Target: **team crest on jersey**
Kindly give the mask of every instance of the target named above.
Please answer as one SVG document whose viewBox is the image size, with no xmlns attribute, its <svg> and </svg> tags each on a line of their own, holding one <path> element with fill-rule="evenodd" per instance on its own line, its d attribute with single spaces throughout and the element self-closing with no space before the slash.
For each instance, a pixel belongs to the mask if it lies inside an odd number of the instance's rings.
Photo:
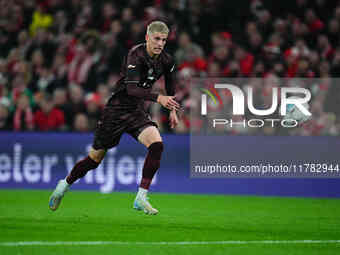
<svg viewBox="0 0 340 255">
<path fill-rule="evenodd" d="M 154 68 L 150 68 L 148 71 L 148 75 L 152 75 L 154 70 L 152 69 Z"/>
</svg>

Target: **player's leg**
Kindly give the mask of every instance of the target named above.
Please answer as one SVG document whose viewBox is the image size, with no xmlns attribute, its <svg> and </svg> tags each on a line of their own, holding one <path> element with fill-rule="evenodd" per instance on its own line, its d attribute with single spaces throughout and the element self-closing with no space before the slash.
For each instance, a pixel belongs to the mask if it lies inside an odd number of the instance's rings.
<svg viewBox="0 0 340 255">
<path fill-rule="evenodd" d="M 50 198 L 49 205 L 50 209 L 54 211 L 58 208 L 64 195 L 69 189 L 72 184 L 77 180 L 85 176 L 87 172 L 98 167 L 101 162 L 105 156 L 107 149 L 97 149 L 91 148 L 89 155 L 83 159 L 77 162 L 73 168 L 68 176 L 64 179 L 59 181 L 55 189 Z"/>
<path fill-rule="evenodd" d="M 85 176 L 87 172 L 98 167 L 98 166 L 101 162 L 105 156 L 106 152 L 106 149 L 99 149 L 97 150 L 93 148 L 91 148 L 91 149 L 88 156 L 76 163 L 70 173 L 66 178 L 66 180 L 67 184 L 71 185 L 77 180 Z"/>
<path fill-rule="evenodd" d="M 129 118 L 129 113 L 121 106 L 118 94 L 115 96 L 110 98 L 103 111 L 100 119 L 97 124 L 94 136 L 94 140 L 91 151 L 87 157 L 77 163 L 65 180 L 61 180 L 56 189 L 58 191 L 60 186 L 60 192 L 56 191 L 59 198 L 50 200 L 50 207 L 53 211 L 57 209 L 64 194 L 68 189 L 76 180 L 85 176 L 87 172 L 98 167 L 108 150 L 118 145 L 122 134 L 132 127 L 131 123 L 127 122 L 127 119 L 135 120 L 137 118 Z M 140 114 L 136 114 L 136 117 L 144 116 Z M 139 123 L 137 119 L 135 123 Z M 51 197 L 53 199 L 53 193 Z"/>
<path fill-rule="evenodd" d="M 162 139 L 158 130 L 155 126 L 148 126 L 140 133 L 137 140 L 148 148 L 148 153 L 145 160 L 142 172 L 142 178 L 136 198 L 134 202 L 134 208 L 138 210 L 144 210 L 145 213 L 152 214 L 157 214 L 158 210 L 154 208 L 150 204 L 147 199 L 147 194 L 149 187 L 156 172 L 159 169 L 160 165 L 161 156 L 163 151 L 163 144 Z"/>
<path fill-rule="evenodd" d="M 161 156 L 163 151 L 163 144 L 162 139 L 158 130 L 155 126 L 150 126 L 145 128 L 138 137 L 139 142 L 146 146 L 148 150 L 148 154 L 147 154 L 143 169 L 141 182 L 140 187 L 148 190 L 154 176 L 160 165 Z"/>
<path fill-rule="evenodd" d="M 61 200 L 66 192 L 75 181 L 85 176 L 87 172 L 98 167 L 101 162 L 105 156 L 107 150 L 115 146 L 119 143 L 120 139 L 125 127 L 121 125 L 114 125 L 111 123 L 115 123 L 115 119 L 119 118 L 119 116 L 115 115 L 113 111 L 108 107 L 103 113 L 101 120 L 98 122 L 94 137 L 94 141 L 89 155 L 85 158 L 76 163 L 68 176 L 63 180 L 59 181 L 57 186 L 50 199 L 49 206 L 52 210 L 56 210 L 60 204 Z"/>
</svg>

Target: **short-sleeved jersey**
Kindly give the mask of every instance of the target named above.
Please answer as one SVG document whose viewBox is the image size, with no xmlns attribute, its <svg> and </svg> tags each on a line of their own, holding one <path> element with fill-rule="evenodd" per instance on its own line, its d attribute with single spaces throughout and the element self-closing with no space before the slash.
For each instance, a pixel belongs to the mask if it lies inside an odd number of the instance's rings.
<svg viewBox="0 0 340 255">
<path fill-rule="evenodd" d="M 165 79 L 165 87 L 167 95 L 171 96 L 175 94 L 174 77 L 174 73 L 175 66 L 173 58 L 163 50 L 158 56 L 154 58 L 150 57 L 146 50 L 146 44 L 140 44 L 135 46 L 129 51 L 122 68 L 121 74 L 121 78 L 117 83 L 113 92 L 113 96 L 117 95 L 123 101 L 126 103 L 130 102 L 134 105 L 139 104 L 145 100 L 157 101 L 158 94 L 152 93 L 153 84 L 163 75 Z"/>
</svg>

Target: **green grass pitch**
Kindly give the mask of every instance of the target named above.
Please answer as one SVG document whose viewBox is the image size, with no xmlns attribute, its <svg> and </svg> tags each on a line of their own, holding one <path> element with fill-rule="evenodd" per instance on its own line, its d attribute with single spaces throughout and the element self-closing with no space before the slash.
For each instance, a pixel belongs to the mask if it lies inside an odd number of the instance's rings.
<svg viewBox="0 0 340 255">
<path fill-rule="evenodd" d="M 15 254 L 76 254 L 95 255 L 118 254 L 218 254 L 266 254 L 270 255 L 291 254 L 340 254 L 340 242 L 327 243 L 254 243 L 250 242 L 236 243 L 210 243 L 208 242 L 220 241 L 307 240 L 340 240 L 340 200 L 334 199 L 288 198 L 244 196 L 150 194 L 152 204 L 161 211 L 157 216 L 150 216 L 132 209 L 132 205 L 135 194 L 124 193 L 101 194 L 94 192 L 82 192 L 72 191 L 67 193 L 59 209 L 55 212 L 48 210 L 49 191 L 0 190 L 0 255 Z M 26 242 L 31 241 L 50 242 L 50 245 L 4 246 L 10 242 L 15 244 L 20 241 Z M 93 245 L 88 244 L 68 245 L 62 243 L 78 241 L 109 241 L 114 243 Z M 57 241 L 61 241 L 57 246 L 53 243 Z"/>
</svg>

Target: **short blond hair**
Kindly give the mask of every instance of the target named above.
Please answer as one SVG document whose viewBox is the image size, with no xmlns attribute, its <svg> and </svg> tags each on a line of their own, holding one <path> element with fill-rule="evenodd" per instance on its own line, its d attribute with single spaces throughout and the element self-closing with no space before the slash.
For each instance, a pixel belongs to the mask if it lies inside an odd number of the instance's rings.
<svg viewBox="0 0 340 255">
<path fill-rule="evenodd" d="M 149 35 L 157 32 L 167 34 L 169 33 L 169 29 L 167 25 L 163 22 L 159 21 L 155 21 L 151 23 L 147 26 L 147 34 Z"/>
</svg>

